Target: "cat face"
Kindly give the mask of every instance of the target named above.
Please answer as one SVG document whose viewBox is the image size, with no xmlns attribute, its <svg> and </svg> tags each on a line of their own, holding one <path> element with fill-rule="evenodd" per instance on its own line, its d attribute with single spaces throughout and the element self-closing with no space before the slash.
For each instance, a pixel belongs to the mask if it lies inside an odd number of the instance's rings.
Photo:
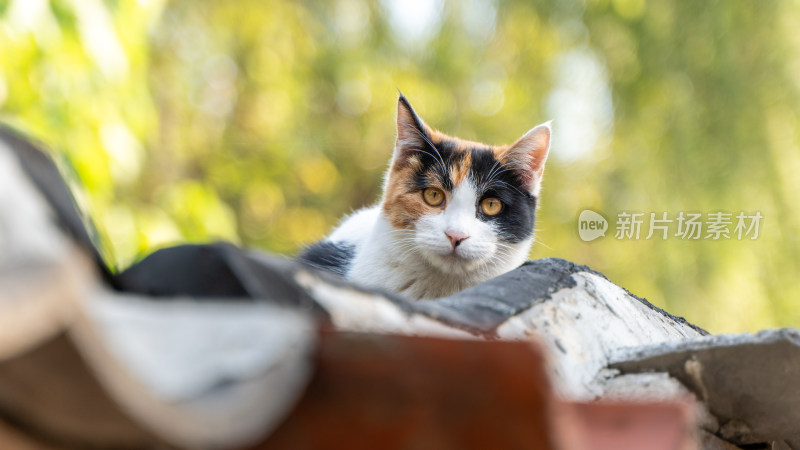
<svg viewBox="0 0 800 450">
<path fill-rule="evenodd" d="M 389 172 L 385 182 L 382 209 L 398 236 L 398 252 L 416 253 L 445 273 L 464 274 L 483 268 L 521 263 L 527 255 L 533 236 L 537 198 L 551 134 L 547 124 L 536 127 L 510 146 L 491 146 L 450 137 L 428 127 L 416 114 L 406 99 L 401 95 L 398 104 L 398 137 Z"/>
</svg>

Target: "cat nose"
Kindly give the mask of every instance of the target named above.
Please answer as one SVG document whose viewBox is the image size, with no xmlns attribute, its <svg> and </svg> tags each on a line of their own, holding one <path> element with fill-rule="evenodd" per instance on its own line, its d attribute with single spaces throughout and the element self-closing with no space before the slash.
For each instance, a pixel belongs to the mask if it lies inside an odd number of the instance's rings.
<svg viewBox="0 0 800 450">
<path fill-rule="evenodd" d="M 457 247 L 465 240 L 469 237 L 466 233 L 457 231 L 450 230 L 445 232 L 445 234 L 450 242 L 454 250 Z"/>
</svg>

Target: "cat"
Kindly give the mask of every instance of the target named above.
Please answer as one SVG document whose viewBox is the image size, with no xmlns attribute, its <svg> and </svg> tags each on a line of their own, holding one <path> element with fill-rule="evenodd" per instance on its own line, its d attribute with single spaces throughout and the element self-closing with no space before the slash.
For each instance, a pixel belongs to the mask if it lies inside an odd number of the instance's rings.
<svg viewBox="0 0 800 450">
<path fill-rule="evenodd" d="M 325 239 L 305 249 L 298 258 L 304 263 L 340 274 L 357 285 L 392 292 L 411 299 L 427 299 L 447 296 L 516 268 L 526 260 L 533 242 L 535 214 L 545 162 L 550 148 L 551 132 L 550 121 L 535 127 L 511 145 L 492 146 L 451 137 L 429 127 L 416 113 L 407 99 L 400 93 L 397 106 L 397 138 L 389 168 L 384 178 L 382 199 L 378 205 L 359 210 L 349 216 Z"/>
</svg>

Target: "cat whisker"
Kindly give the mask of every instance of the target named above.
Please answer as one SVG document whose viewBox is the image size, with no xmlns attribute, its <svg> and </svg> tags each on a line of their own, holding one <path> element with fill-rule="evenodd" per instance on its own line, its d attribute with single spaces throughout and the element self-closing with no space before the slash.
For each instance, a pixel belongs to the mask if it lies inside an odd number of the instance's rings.
<svg viewBox="0 0 800 450">
<path fill-rule="evenodd" d="M 494 172 L 491 176 L 487 177 L 487 183 L 491 184 L 492 182 L 497 181 L 501 181 L 495 179 L 502 174 L 513 170 L 513 168 L 508 167 L 502 168 L 502 166 L 501 165 L 501 170 L 498 170 Z"/>
<path fill-rule="evenodd" d="M 390 231 L 386 234 L 392 235 L 396 235 L 411 234 L 415 232 L 412 230 L 393 230 L 395 231 Z"/>
<path fill-rule="evenodd" d="M 496 170 L 487 177 L 487 182 L 491 182 L 495 180 L 498 176 L 502 174 L 510 171 L 514 168 L 498 166 L 498 169 Z"/>
<path fill-rule="evenodd" d="M 504 256 L 500 256 L 497 260 L 491 261 L 491 267 L 493 268 L 501 266 L 506 266 L 510 263 L 511 259 L 510 256 L 506 255 Z"/>
<path fill-rule="evenodd" d="M 441 166 L 444 171 L 444 175 L 447 175 L 448 171 L 447 170 L 446 165 L 441 154 L 433 143 L 429 140 L 425 134 L 415 128 L 412 128 L 414 132 L 418 134 L 434 151 L 438 156 Z"/>
<path fill-rule="evenodd" d="M 396 244 L 395 248 L 398 250 L 402 250 L 413 249 L 417 246 L 415 242 L 401 242 Z"/>
<path fill-rule="evenodd" d="M 500 180 L 494 180 L 489 184 L 488 183 L 487 188 L 492 186 L 496 183 L 498 183 L 506 185 L 510 187 L 518 192 L 522 195 L 525 196 L 526 194 L 519 190 L 519 189 L 512 185 L 507 182 Z"/>
<path fill-rule="evenodd" d="M 413 245 L 415 241 L 411 238 L 400 238 L 394 237 L 392 243 L 397 246 L 404 245 Z"/>
<path fill-rule="evenodd" d="M 408 244 L 404 246 L 398 247 L 398 250 L 402 252 L 398 255 L 401 255 L 406 254 L 418 251 L 418 247 L 414 244 L 408 243 Z"/>
<path fill-rule="evenodd" d="M 410 248 L 405 248 L 399 249 L 391 255 L 391 258 L 396 259 L 401 259 L 406 255 L 411 253 L 414 249 L 409 247 Z"/>
<path fill-rule="evenodd" d="M 490 169 L 488 175 L 484 178 L 488 182 L 492 180 L 496 171 L 500 169 L 502 167 L 499 160 L 496 160 L 492 167 Z"/>
<path fill-rule="evenodd" d="M 497 245 L 497 246 L 509 249 L 513 249 L 514 248 L 510 245 L 499 242 L 496 242 L 495 245 Z"/>
<path fill-rule="evenodd" d="M 434 155 L 421 149 L 417 149 L 415 148 L 410 150 L 414 151 L 419 152 L 427 155 L 434 159 L 444 171 L 445 176 L 447 173 L 447 171 L 445 166 L 443 160 L 441 160 L 441 157 L 438 158 Z"/>
<path fill-rule="evenodd" d="M 550 250 L 552 250 L 552 248 L 543 242 L 539 240 L 534 238 L 534 245 L 540 245 Z"/>
<path fill-rule="evenodd" d="M 426 135 L 419 130 L 413 127 L 413 131 L 419 135 L 439 156 L 442 161 L 443 161 L 441 155 L 435 145 L 430 141 Z"/>
<path fill-rule="evenodd" d="M 397 260 L 401 260 L 404 259 L 408 256 L 418 251 L 419 250 L 415 247 L 411 247 L 404 250 L 398 254 L 397 254 L 393 257 Z"/>
<path fill-rule="evenodd" d="M 416 245 L 418 242 L 416 238 L 412 237 L 402 237 L 398 238 L 393 238 L 393 243 L 399 245 Z"/>
</svg>

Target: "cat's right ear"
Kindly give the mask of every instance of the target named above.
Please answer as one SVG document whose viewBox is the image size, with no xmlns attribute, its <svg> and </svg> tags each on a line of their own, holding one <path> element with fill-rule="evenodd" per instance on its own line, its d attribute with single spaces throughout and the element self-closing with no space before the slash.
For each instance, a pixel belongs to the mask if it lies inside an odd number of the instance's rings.
<svg viewBox="0 0 800 450">
<path fill-rule="evenodd" d="M 538 197 L 545 163 L 549 152 L 551 140 L 551 122 L 548 121 L 531 129 L 513 144 L 505 150 L 501 157 L 504 163 L 510 165 L 528 191 L 534 196 Z"/>
<path fill-rule="evenodd" d="M 394 155 L 394 159 L 427 148 L 430 144 L 430 139 L 428 127 L 416 113 L 406 98 L 401 93 L 398 99 L 397 120 L 397 140 Z"/>
</svg>

